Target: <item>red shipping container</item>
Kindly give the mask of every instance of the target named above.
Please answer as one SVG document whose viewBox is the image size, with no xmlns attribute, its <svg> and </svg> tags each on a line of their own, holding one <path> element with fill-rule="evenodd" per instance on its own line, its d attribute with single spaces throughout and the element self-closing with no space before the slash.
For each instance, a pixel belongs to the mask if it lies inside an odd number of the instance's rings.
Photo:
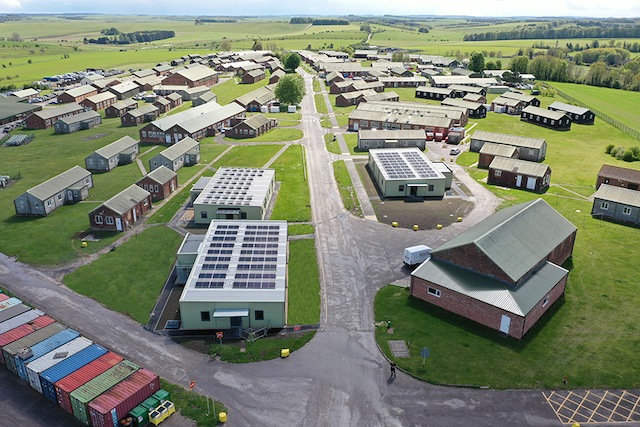
<svg viewBox="0 0 640 427">
<path fill-rule="evenodd" d="M 69 413 L 73 413 L 70 397 L 71 393 L 81 386 L 124 360 L 122 357 L 112 352 L 109 352 L 60 380 L 54 384 L 58 404 Z"/>
<path fill-rule="evenodd" d="M 10 297 L 3 293 L 0 293 L 0 301 L 3 301 L 9 299 Z"/>
<path fill-rule="evenodd" d="M 141 369 L 136 372 L 89 403 L 88 408 L 92 426 L 97 427 L 118 427 L 119 420 L 125 417 L 127 413 L 148 398 L 154 393 L 160 389 L 159 376 L 145 369 Z"/>
<path fill-rule="evenodd" d="M 32 333 L 53 323 L 55 320 L 47 316 L 41 316 L 31 321 L 17 327 L 0 335 L 0 349 L 4 346 L 9 344 Z M 4 359 L 3 352 L 0 351 L 0 362 L 4 364 Z"/>
</svg>

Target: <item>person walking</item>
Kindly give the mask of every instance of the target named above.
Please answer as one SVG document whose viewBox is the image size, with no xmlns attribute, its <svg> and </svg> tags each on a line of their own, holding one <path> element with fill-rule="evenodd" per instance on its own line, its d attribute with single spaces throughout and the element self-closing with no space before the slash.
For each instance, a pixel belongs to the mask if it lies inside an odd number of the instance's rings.
<svg viewBox="0 0 640 427">
<path fill-rule="evenodd" d="M 397 366 L 395 362 L 393 361 L 390 362 L 391 378 L 396 378 L 396 366 Z"/>
</svg>

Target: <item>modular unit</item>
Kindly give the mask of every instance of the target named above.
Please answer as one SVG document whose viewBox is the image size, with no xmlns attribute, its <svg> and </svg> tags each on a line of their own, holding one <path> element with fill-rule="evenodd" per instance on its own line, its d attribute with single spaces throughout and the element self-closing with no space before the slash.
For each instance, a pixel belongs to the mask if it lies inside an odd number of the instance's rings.
<svg viewBox="0 0 640 427">
<path fill-rule="evenodd" d="M 74 416 L 86 425 L 90 425 L 90 421 L 88 404 L 93 400 L 128 377 L 140 368 L 131 362 L 124 360 L 117 365 L 94 378 L 71 393 L 70 398 Z"/>
<path fill-rule="evenodd" d="M 28 381 L 27 365 L 50 352 L 79 337 L 80 334 L 76 331 L 71 329 L 66 329 L 31 347 L 28 354 L 18 352 L 14 358 L 16 362 L 16 373 L 22 378 Z"/>
<path fill-rule="evenodd" d="M 46 370 L 40 374 L 40 381 L 43 395 L 53 402 L 57 404 L 57 398 L 54 384 L 58 381 L 74 372 L 107 353 L 106 349 L 96 344 L 93 344 Z"/>
<path fill-rule="evenodd" d="M 7 345 L 2 348 L 4 363 L 11 372 L 17 373 L 15 358 L 16 355 L 20 349 L 33 346 L 49 338 L 62 331 L 68 329 L 63 325 L 56 322 L 15 341 Z"/>
<path fill-rule="evenodd" d="M 154 393 L 160 389 L 159 376 L 143 368 L 141 368 L 130 376 L 111 389 L 99 396 L 88 405 L 92 426 L 97 427 L 119 427 L 118 423 L 120 419 L 125 417 L 128 412 Z"/>
<path fill-rule="evenodd" d="M 33 309 L 35 310 L 30 310 L 23 313 L 10 319 L 0 323 L 0 334 L 3 334 L 24 324 L 32 321 L 39 317 L 43 316 L 44 314 L 42 311 Z"/>
<path fill-rule="evenodd" d="M 93 342 L 85 337 L 78 337 L 48 353 L 27 365 L 27 374 L 30 385 L 39 392 L 42 393 L 42 388 L 40 378 L 41 373 L 83 350 L 91 345 Z"/>
<path fill-rule="evenodd" d="M 109 352 L 67 376 L 58 381 L 54 384 L 57 402 L 60 406 L 68 412 L 73 413 L 70 396 L 72 392 L 101 374 L 112 368 L 124 360 L 122 357 L 112 352 Z"/>
<path fill-rule="evenodd" d="M 0 349 L 5 346 L 27 336 L 32 333 L 54 323 L 53 319 L 47 316 L 42 316 L 21 325 L 2 334 L 0 334 Z M 0 351 L 0 362 L 4 364 L 4 355 L 2 351 Z"/>
</svg>

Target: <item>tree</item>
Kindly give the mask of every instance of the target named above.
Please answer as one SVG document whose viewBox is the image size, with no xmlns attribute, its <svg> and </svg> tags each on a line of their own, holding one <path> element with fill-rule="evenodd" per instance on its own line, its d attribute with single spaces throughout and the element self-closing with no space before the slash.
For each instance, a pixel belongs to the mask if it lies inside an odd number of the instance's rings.
<svg viewBox="0 0 640 427">
<path fill-rule="evenodd" d="M 512 59 L 509 68 L 512 72 L 521 74 L 527 72 L 527 70 L 529 62 L 529 58 L 525 56 L 517 56 L 513 58 Z"/>
<path fill-rule="evenodd" d="M 225 37 L 224 37 L 221 42 L 220 45 L 220 49 L 223 51 L 231 51 L 232 47 L 231 41 Z"/>
<path fill-rule="evenodd" d="M 261 50 L 263 50 L 262 42 L 259 40 L 255 40 L 253 45 L 252 50 L 256 51 Z"/>
<path fill-rule="evenodd" d="M 22 39 L 19 33 L 15 32 L 14 31 L 9 39 L 8 37 L 8 41 L 12 41 L 21 42 L 22 40 Z"/>
<path fill-rule="evenodd" d="M 477 72 L 481 72 L 484 68 L 485 63 L 484 60 L 484 55 L 480 52 L 474 52 L 471 57 L 468 67 L 469 70 Z"/>
<path fill-rule="evenodd" d="M 274 92 L 275 96 L 281 104 L 289 105 L 293 104 L 297 104 L 301 102 L 306 93 L 304 79 L 298 74 L 287 74 L 279 80 Z"/>
<path fill-rule="evenodd" d="M 301 56 L 297 53 L 293 52 L 288 54 L 287 54 L 283 61 L 283 66 L 284 64 L 285 68 L 294 71 L 299 67 L 302 61 Z"/>
</svg>

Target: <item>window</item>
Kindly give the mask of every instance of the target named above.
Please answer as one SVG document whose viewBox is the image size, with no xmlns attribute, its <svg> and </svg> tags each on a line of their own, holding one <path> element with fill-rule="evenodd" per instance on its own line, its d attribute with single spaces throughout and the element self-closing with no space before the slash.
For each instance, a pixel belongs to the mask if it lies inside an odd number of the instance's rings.
<svg viewBox="0 0 640 427">
<path fill-rule="evenodd" d="M 439 298 L 441 295 L 441 291 L 438 289 L 430 287 L 428 287 L 428 293 L 431 295 L 435 296 Z"/>
<path fill-rule="evenodd" d="M 47 206 L 49 206 L 50 207 L 52 203 L 51 204 L 51 200 L 47 200 Z"/>
<path fill-rule="evenodd" d="M 108 216 L 107 218 L 106 216 L 106 224 L 112 225 L 113 223 L 113 217 Z"/>
<path fill-rule="evenodd" d="M 203 219 L 207 219 L 207 212 L 205 211 L 201 211 L 201 218 Z"/>
<path fill-rule="evenodd" d="M 148 205 L 148 201 L 146 198 L 143 202 L 143 206 L 147 207 L 146 206 Z"/>
<path fill-rule="evenodd" d="M 609 203 L 607 202 L 602 202 L 601 205 L 601 209 L 606 210 L 610 209 L 609 208 Z"/>
<path fill-rule="evenodd" d="M 101 216 L 95 216 L 94 218 L 94 222 L 97 224 L 103 224 L 103 217 Z"/>
<path fill-rule="evenodd" d="M 210 312 L 206 311 L 201 311 L 201 321 L 210 321 Z"/>
<path fill-rule="evenodd" d="M 146 137 L 146 131 L 142 131 L 142 133 L 141 131 L 142 137 Z"/>
<path fill-rule="evenodd" d="M 158 193 L 159 191 L 159 186 L 157 185 L 155 185 L 155 192 Z"/>
<path fill-rule="evenodd" d="M 494 176 L 497 177 L 501 177 L 501 172 L 503 171 L 499 170 L 495 170 L 494 172 Z"/>
<path fill-rule="evenodd" d="M 255 313 L 255 320 L 264 320 L 264 311 L 262 310 L 256 310 Z"/>
<path fill-rule="evenodd" d="M 247 213 L 245 212 L 241 212 L 240 215 L 240 219 L 246 219 L 247 217 Z"/>
<path fill-rule="evenodd" d="M 548 303 L 549 301 L 549 295 L 547 295 L 544 300 L 543 305 L 544 308 Z"/>
<path fill-rule="evenodd" d="M 57 196 L 58 200 L 61 200 L 62 198 L 62 194 L 58 194 Z"/>
<path fill-rule="evenodd" d="M 624 207 L 622 213 L 625 215 L 631 215 L 632 209 L 631 207 Z"/>
<path fill-rule="evenodd" d="M 434 185 L 429 185 L 428 187 L 428 191 L 430 192 L 434 191 Z"/>
<path fill-rule="evenodd" d="M 144 188 L 147 192 L 148 190 L 148 185 L 146 184 L 144 184 Z"/>
<path fill-rule="evenodd" d="M 403 192 L 404 190 L 404 185 L 399 185 L 398 190 L 398 191 Z"/>
</svg>

